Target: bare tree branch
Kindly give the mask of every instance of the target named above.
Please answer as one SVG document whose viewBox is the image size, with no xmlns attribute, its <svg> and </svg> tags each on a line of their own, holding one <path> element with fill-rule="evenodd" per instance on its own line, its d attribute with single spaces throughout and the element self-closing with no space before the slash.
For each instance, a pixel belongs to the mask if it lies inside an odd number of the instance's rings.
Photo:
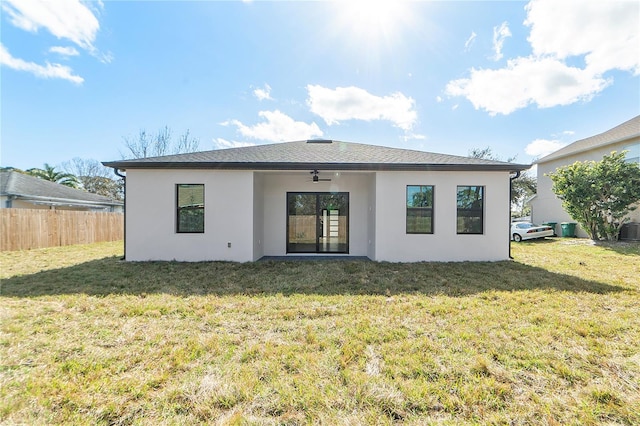
<svg viewBox="0 0 640 426">
<path fill-rule="evenodd" d="M 153 156 L 161 156 L 171 154 L 177 154 L 197 151 L 199 146 L 199 140 L 190 136 L 190 131 L 188 130 L 178 138 L 177 144 L 173 142 L 172 131 L 168 126 L 163 126 L 156 134 L 152 135 L 142 128 L 136 138 L 128 137 L 123 137 L 123 142 L 125 147 L 129 152 L 125 154 L 121 154 L 123 158 L 145 158 Z"/>
<path fill-rule="evenodd" d="M 173 153 L 176 154 L 184 153 L 193 152 L 197 151 L 199 147 L 199 140 L 190 136 L 190 132 L 187 128 L 186 132 L 181 135 L 175 148 Z"/>
<path fill-rule="evenodd" d="M 122 179 L 114 179 L 115 176 L 111 168 L 107 168 L 95 159 L 83 159 L 76 157 L 71 160 L 63 163 L 61 167 L 66 171 L 76 176 L 81 186 L 85 191 L 119 200 L 123 200 L 123 184 Z"/>
</svg>

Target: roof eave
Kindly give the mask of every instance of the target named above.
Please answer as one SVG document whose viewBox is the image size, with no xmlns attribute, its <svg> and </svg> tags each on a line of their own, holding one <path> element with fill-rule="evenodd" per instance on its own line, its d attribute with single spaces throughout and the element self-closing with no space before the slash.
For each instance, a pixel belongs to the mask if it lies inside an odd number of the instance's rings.
<svg viewBox="0 0 640 426">
<path fill-rule="evenodd" d="M 18 194 L 13 194 L 8 193 L 4 194 L 1 194 L 19 200 L 30 202 L 32 201 L 37 202 L 50 202 L 64 204 L 69 204 L 81 206 L 123 206 L 124 202 L 107 200 L 103 201 L 86 200 L 55 197 Z"/>
<path fill-rule="evenodd" d="M 103 162 L 105 166 L 120 170 L 135 169 L 205 169 L 228 170 L 256 170 L 281 171 L 319 169 L 325 169 L 345 171 L 426 171 L 431 170 L 436 171 L 507 171 L 511 172 L 528 170 L 532 165 L 506 163 L 502 164 L 435 164 L 413 163 L 336 163 L 262 162 L 145 162 L 129 163 L 125 162 Z"/>
<path fill-rule="evenodd" d="M 640 133 L 620 138 L 610 141 L 604 142 L 600 144 L 571 151 L 566 152 L 559 155 L 555 155 L 559 150 L 537 160 L 533 161 L 533 164 L 540 164 L 556 160 L 561 159 L 593 150 L 605 147 L 609 145 L 617 144 L 626 141 L 635 139 L 640 138 Z M 574 144 L 584 141 L 586 139 L 582 139 L 564 147 L 567 148 Z"/>
</svg>

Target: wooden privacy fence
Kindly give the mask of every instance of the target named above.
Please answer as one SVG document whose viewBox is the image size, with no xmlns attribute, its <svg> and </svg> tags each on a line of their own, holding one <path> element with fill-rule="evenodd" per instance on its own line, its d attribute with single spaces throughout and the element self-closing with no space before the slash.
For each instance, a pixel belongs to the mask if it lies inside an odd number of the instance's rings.
<svg viewBox="0 0 640 426">
<path fill-rule="evenodd" d="M 0 212 L 0 251 L 20 250 L 58 246 L 120 240 L 124 239 L 124 215 L 120 213 L 90 212 L 79 211 L 2 208 Z"/>
<path fill-rule="evenodd" d="M 293 216 L 289 216 L 289 243 L 316 243 L 316 236 L 317 216 L 313 215 L 301 215 Z M 341 243 L 346 243 L 346 230 L 347 218 L 343 216 L 338 218 L 338 226 L 337 235 Z"/>
</svg>

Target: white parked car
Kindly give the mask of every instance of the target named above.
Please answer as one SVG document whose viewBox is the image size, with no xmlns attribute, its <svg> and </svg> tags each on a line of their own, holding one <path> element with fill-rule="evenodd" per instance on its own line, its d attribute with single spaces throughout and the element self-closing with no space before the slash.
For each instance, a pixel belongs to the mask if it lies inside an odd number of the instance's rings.
<svg viewBox="0 0 640 426">
<path fill-rule="evenodd" d="M 542 238 L 554 235 L 554 231 L 551 226 L 543 225 L 542 226 L 536 225 L 530 222 L 515 222 L 511 224 L 511 239 L 517 242 L 524 240 Z"/>
</svg>

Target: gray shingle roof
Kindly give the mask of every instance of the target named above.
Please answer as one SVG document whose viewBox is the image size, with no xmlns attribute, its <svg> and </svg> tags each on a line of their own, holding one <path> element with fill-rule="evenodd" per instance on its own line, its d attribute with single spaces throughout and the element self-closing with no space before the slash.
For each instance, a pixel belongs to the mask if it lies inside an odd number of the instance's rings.
<svg viewBox="0 0 640 426">
<path fill-rule="evenodd" d="M 252 146 L 139 159 L 104 162 L 105 166 L 121 169 L 150 168 L 231 169 L 260 170 L 306 170 L 319 168 L 337 170 L 425 170 L 429 169 L 450 170 L 494 170 L 513 171 L 526 170 L 531 166 L 496 161 L 402 149 L 330 140 L 310 140 Z"/>
<path fill-rule="evenodd" d="M 620 142 L 640 136 L 640 115 L 639 115 L 611 129 L 597 135 L 586 138 L 572 143 L 536 161 L 538 164 L 586 151 L 611 144 Z"/>
<path fill-rule="evenodd" d="M 22 198 L 37 198 L 48 199 L 53 201 L 60 200 L 73 200 L 80 203 L 113 206 L 118 205 L 122 205 L 122 202 L 116 201 L 107 197 L 72 188 L 59 184 L 14 171 L 7 171 L 5 172 L 0 172 L 0 195 L 7 196 L 16 196 Z"/>
</svg>

